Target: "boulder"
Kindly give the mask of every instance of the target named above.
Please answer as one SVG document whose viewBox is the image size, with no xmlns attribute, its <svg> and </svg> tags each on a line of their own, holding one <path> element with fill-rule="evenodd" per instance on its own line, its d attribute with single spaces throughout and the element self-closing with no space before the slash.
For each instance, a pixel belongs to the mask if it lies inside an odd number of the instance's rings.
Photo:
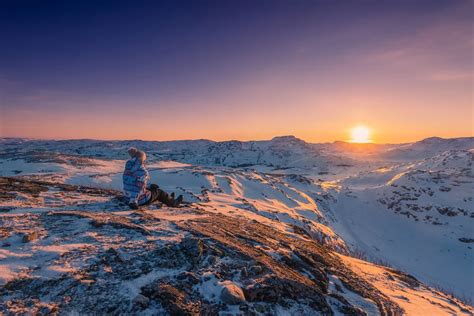
<svg viewBox="0 0 474 316">
<path fill-rule="evenodd" d="M 139 294 L 133 299 L 133 303 L 136 305 L 141 306 L 139 307 L 144 308 L 148 307 L 149 302 L 149 298 L 148 298 L 143 295 Z"/>
<path fill-rule="evenodd" d="M 239 286 L 234 283 L 230 281 L 226 281 L 222 283 L 223 287 L 220 296 L 221 300 L 225 303 L 231 305 L 236 305 L 242 303 L 246 301 L 243 291 Z"/>
<path fill-rule="evenodd" d="M 249 274 L 253 276 L 260 275 L 263 271 L 263 270 L 262 266 L 258 265 L 254 265 L 249 268 Z"/>
<path fill-rule="evenodd" d="M 24 234 L 22 238 L 22 242 L 24 243 L 28 243 L 28 242 L 36 240 L 39 237 L 37 232 L 36 231 L 33 231 L 25 233 Z"/>
</svg>

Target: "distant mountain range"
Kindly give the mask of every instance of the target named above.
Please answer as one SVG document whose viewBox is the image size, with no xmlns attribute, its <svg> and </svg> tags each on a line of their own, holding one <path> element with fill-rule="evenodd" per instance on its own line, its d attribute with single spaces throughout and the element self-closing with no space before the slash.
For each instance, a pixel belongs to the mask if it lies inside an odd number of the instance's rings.
<svg viewBox="0 0 474 316">
<path fill-rule="evenodd" d="M 200 164 L 237 167 L 255 165 L 263 165 L 273 167 L 325 168 L 329 165 L 340 165 L 354 163 L 351 159 L 361 155 L 365 158 L 403 160 L 421 159 L 447 150 L 464 149 L 474 148 L 474 137 L 469 137 L 445 139 L 437 137 L 428 138 L 414 143 L 394 144 L 361 144 L 338 141 L 331 143 L 308 143 L 293 136 L 280 136 L 267 141 L 223 141 L 219 142 L 208 140 L 156 141 L 127 140 L 123 141 L 81 140 L 36 140 L 16 138 L 0 138 L 1 147 L 0 153 L 11 150 L 30 151 L 57 151 L 65 153 L 101 158 L 127 158 L 126 149 L 132 146 L 142 149 L 151 154 L 151 158 L 168 159 Z"/>
</svg>

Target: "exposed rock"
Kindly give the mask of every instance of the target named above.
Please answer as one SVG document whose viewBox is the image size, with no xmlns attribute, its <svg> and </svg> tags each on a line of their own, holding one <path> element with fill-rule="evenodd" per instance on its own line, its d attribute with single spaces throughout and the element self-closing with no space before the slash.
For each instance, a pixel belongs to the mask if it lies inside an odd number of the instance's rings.
<svg viewBox="0 0 474 316">
<path fill-rule="evenodd" d="M 151 235 L 151 232 L 143 226 L 138 224 L 133 223 L 131 220 L 122 216 L 113 215 L 108 213 L 101 213 L 97 212 L 93 213 L 84 211 L 54 211 L 47 214 L 50 216 L 72 216 L 82 218 L 89 218 L 91 221 L 91 225 L 97 228 L 101 228 L 105 225 L 109 225 L 118 229 L 129 229 L 134 230 L 141 233 L 145 235 Z"/>
<path fill-rule="evenodd" d="M 221 300 L 225 303 L 231 305 L 236 305 L 246 301 L 245 296 L 242 290 L 239 286 L 234 283 L 230 281 L 225 281 L 222 285 L 223 287 L 220 296 Z"/>
<path fill-rule="evenodd" d="M 204 249 L 204 245 L 201 239 L 197 238 L 193 238 L 189 237 L 190 238 L 185 238 L 181 243 L 180 245 L 180 249 L 186 256 L 193 265 L 200 261 L 203 255 Z"/>
<path fill-rule="evenodd" d="M 106 252 L 106 260 L 109 261 L 113 261 L 124 262 L 124 261 L 120 254 L 117 250 L 113 248 L 109 248 Z"/>
<path fill-rule="evenodd" d="M 264 313 L 268 310 L 267 309 L 266 305 L 257 303 L 257 304 L 254 305 L 255 310 L 259 313 Z"/>
<path fill-rule="evenodd" d="M 23 237 L 22 238 L 22 242 L 25 243 L 30 242 L 35 240 L 39 237 L 37 232 L 36 231 L 32 231 L 30 232 L 24 233 Z"/>
<path fill-rule="evenodd" d="M 150 299 L 140 294 L 139 294 L 133 299 L 133 303 L 136 305 L 141 306 L 139 307 L 144 308 L 148 307 Z"/>
<path fill-rule="evenodd" d="M 199 315 L 200 313 L 201 306 L 200 302 L 194 302 L 190 299 L 186 293 L 169 284 L 158 284 L 155 289 L 154 298 L 158 300 L 167 311 L 172 315 Z"/>
<path fill-rule="evenodd" d="M 263 272 L 263 268 L 262 267 L 258 265 L 254 265 L 249 268 L 249 274 L 253 276 L 255 276 L 261 274 Z"/>
<path fill-rule="evenodd" d="M 176 279 L 182 281 L 184 281 L 189 286 L 191 286 L 199 283 L 200 279 L 199 278 L 195 273 L 186 271 L 177 276 Z"/>
<path fill-rule="evenodd" d="M 236 221 L 219 213 L 218 215 L 208 215 L 197 220 L 175 223 L 180 227 L 195 235 L 202 236 L 223 248 L 227 248 L 227 255 L 235 260 L 237 255 L 247 260 L 254 260 L 259 264 L 254 264 L 268 269 L 269 273 L 257 279 L 254 277 L 249 281 L 242 280 L 246 300 L 253 302 L 264 302 L 286 306 L 288 301 L 298 301 L 304 297 L 305 305 L 313 309 L 315 313 L 330 314 L 331 309 L 326 300 L 328 281 L 326 273 L 321 267 L 328 267 L 354 292 L 375 302 L 382 313 L 399 313 L 400 309 L 397 304 L 389 300 L 375 288 L 344 267 L 341 261 L 326 248 L 315 242 L 291 238 L 288 236 L 259 223 L 250 221 Z M 256 248 L 256 244 L 272 247 L 277 239 L 280 247 L 290 248 L 302 260 L 295 260 L 290 257 L 278 260 Z M 308 270 L 312 275 L 310 279 L 308 276 Z M 231 248 L 236 254 L 229 252 Z M 311 266 L 311 270 L 306 269 Z"/>
<path fill-rule="evenodd" d="M 40 307 L 38 311 L 38 315 L 51 315 L 53 316 L 58 314 L 58 309 L 57 305 L 54 305 L 50 306 L 44 306 Z"/>
</svg>

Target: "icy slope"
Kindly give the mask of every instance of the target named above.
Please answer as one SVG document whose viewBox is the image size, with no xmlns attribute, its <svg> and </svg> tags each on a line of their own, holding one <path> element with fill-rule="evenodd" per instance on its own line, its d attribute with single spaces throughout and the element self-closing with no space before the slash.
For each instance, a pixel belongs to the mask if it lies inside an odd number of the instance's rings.
<svg viewBox="0 0 474 316">
<path fill-rule="evenodd" d="M 466 307 L 461 304 L 451 304 L 454 302 L 450 296 L 427 287 L 411 277 L 389 268 L 383 267 L 354 258 L 345 256 L 340 256 L 343 262 L 347 264 L 356 274 L 365 279 L 370 281 L 376 288 L 389 297 L 403 308 L 405 313 L 409 315 L 459 315 L 472 313 L 472 309 Z"/>
<path fill-rule="evenodd" d="M 332 192 L 337 200 L 329 207 L 338 219 L 331 227 L 341 236 L 350 248 L 360 250 L 370 259 L 389 263 L 395 267 L 411 273 L 432 285 L 436 285 L 465 297 L 474 297 L 474 257 L 472 249 L 474 239 L 474 203 L 472 203 L 474 189 L 473 150 L 457 150 L 445 152 L 423 160 L 386 167 L 370 172 L 363 172 L 338 182 L 339 187 Z"/>
</svg>

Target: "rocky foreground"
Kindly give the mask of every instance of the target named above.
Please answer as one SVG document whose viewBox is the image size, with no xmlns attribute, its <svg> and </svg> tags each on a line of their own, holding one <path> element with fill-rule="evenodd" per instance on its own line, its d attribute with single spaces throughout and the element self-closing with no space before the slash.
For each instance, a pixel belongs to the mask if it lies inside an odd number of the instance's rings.
<svg viewBox="0 0 474 316">
<path fill-rule="evenodd" d="M 435 314 L 461 314 L 472 315 L 474 309 L 452 297 L 425 286 L 408 274 L 338 254 L 328 249 L 296 226 L 291 234 L 238 215 L 228 216 L 191 204 L 175 209 L 155 205 L 131 212 L 120 198 L 120 192 L 37 180 L 30 178 L 13 178 L 1 177 L 0 182 L 0 313 L 11 314 L 126 314 L 207 315 L 223 314 L 268 315 L 288 313 L 298 315 L 331 314 L 368 315 Z M 21 203 L 21 210 L 16 208 Z"/>
</svg>

